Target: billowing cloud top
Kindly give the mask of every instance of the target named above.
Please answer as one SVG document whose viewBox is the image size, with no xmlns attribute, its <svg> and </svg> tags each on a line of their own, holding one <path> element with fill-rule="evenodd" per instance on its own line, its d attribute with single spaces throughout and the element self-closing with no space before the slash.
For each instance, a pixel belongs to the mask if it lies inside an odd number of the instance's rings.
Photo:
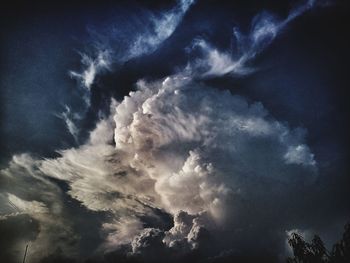
<svg viewBox="0 0 350 263">
<path fill-rule="evenodd" d="M 250 202 L 258 202 L 257 198 L 267 190 L 257 185 L 266 184 L 275 189 L 281 188 L 281 191 L 290 191 L 297 185 L 311 183 L 316 173 L 316 164 L 312 153 L 304 141 L 305 132 L 301 129 L 292 129 L 270 117 L 260 102 L 249 104 L 244 98 L 232 95 L 227 91 L 220 91 L 195 83 L 190 79 L 181 75 L 175 75 L 158 82 L 148 83 L 143 81 L 139 81 L 137 91 L 132 92 L 119 103 L 112 103 L 112 115 L 107 119 L 101 120 L 90 136 L 89 142 L 77 148 L 68 149 L 60 152 L 61 157 L 53 159 L 35 160 L 25 156 L 15 158 L 11 169 L 20 169 L 17 159 L 22 158 L 32 168 L 27 180 L 37 181 L 44 175 L 67 182 L 69 186 L 68 195 L 77 200 L 89 210 L 99 212 L 109 212 L 113 217 L 101 225 L 107 238 L 100 249 L 108 252 L 126 244 L 132 245 L 132 253 L 138 253 L 143 234 L 160 236 L 165 248 L 187 247 L 188 251 L 200 247 L 202 231 L 214 231 L 223 227 L 228 227 L 231 220 L 241 220 L 241 200 L 246 198 Z M 10 194 L 8 198 L 22 211 L 36 216 L 41 224 L 47 226 L 51 216 L 49 202 L 24 201 Z M 144 216 L 158 218 L 157 209 L 174 216 L 174 226 L 168 230 L 155 228 L 144 230 Z M 55 226 L 63 228 L 68 235 L 67 226 L 61 223 Z M 8 170 L 3 171 L 10 178 L 16 176 Z M 36 239 L 36 244 L 40 244 L 40 239 Z"/>
</svg>

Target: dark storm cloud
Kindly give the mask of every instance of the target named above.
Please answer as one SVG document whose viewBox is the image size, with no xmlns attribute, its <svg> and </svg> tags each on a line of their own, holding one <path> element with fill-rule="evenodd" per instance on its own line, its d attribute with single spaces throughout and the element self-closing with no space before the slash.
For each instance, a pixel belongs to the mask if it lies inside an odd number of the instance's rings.
<svg viewBox="0 0 350 263">
<path fill-rule="evenodd" d="M 11 263 L 20 261 L 22 258 L 26 244 L 36 239 L 39 231 L 39 226 L 38 222 L 32 219 L 27 215 L 23 215 L 9 216 L 6 218 L 1 218 L 0 223 L 0 239 L 1 259 L 5 262 Z"/>
<path fill-rule="evenodd" d="M 117 100 L 103 96 L 102 75 L 120 74 L 139 65 L 153 67 L 149 62 L 161 52 L 163 43 L 173 35 L 182 22 L 186 13 L 196 6 L 192 1 L 180 1 L 161 12 L 142 11 L 140 18 L 132 18 L 125 28 L 138 28 L 126 37 L 117 24 L 103 32 L 91 30 L 91 35 L 96 37 L 92 53 L 81 53 L 82 71 L 71 71 L 71 75 L 78 80 L 78 88 L 85 106 L 80 112 L 67 105 L 64 112 L 56 114 L 63 120 L 79 146 L 58 150 L 56 157 L 36 158 L 29 154 L 14 155 L 8 166 L 1 171 L 1 201 L 4 212 L 0 217 L 0 227 L 10 227 L 6 235 L 13 233 L 16 225 L 24 225 L 26 230 L 14 235 L 6 246 L 6 257 L 11 263 L 27 242 L 31 243 L 27 262 L 67 262 L 82 261 L 88 258 L 93 262 L 162 262 L 166 260 L 172 262 L 223 262 L 231 260 L 284 260 L 286 253 L 285 241 L 290 230 L 310 233 L 310 221 L 318 219 L 309 206 L 317 195 L 311 193 L 319 189 L 320 164 L 313 149 L 308 143 L 307 130 L 277 118 L 262 104 L 202 82 L 209 78 L 229 75 L 233 78 L 252 73 L 254 60 L 267 49 L 290 22 L 310 9 L 315 3 L 311 1 L 301 3 L 281 19 L 271 13 L 261 12 L 253 18 L 248 31 L 234 27 L 234 50 L 219 49 L 208 39 L 195 37 L 183 46 L 192 47 L 188 63 L 174 68 L 172 74 L 150 81 L 147 74 L 137 79 L 137 85 L 123 98 Z M 79 248 L 79 239 L 89 238 L 98 235 L 90 252 Z M 80 124 L 92 110 L 97 110 L 92 131 Z M 110 108 L 105 111 L 94 104 L 95 96 L 100 96 Z M 71 212 L 77 204 L 82 205 L 78 216 Z M 114 46 L 119 36 L 126 49 Z M 81 140 L 81 131 L 89 135 L 86 140 Z M 92 225 L 91 230 L 76 225 Z M 85 215 L 95 219 L 83 221 Z M 196 47 L 201 51 L 197 58 Z M 343 220 L 344 213 L 336 219 Z"/>
<path fill-rule="evenodd" d="M 11 222 L 18 220 L 29 228 L 22 234 L 16 234 L 20 237 L 15 238 L 13 242 L 9 242 L 6 251 L 12 256 L 11 260 L 18 260 L 19 252 L 23 249 L 25 245 L 32 241 L 30 249 L 31 251 L 32 262 L 38 261 L 42 258 L 58 248 L 64 249 L 67 254 L 74 254 L 76 240 L 76 236 L 73 232 L 69 219 L 65 217 L 61 189 L 43 176 L 37 169 L 36 161 L 26 153 L 18 156 L 14 156 L 7 169 L 1 170 L 1 191 L 3 194 L 2 202 L 5 207 L 7 205 L 7 213 L 0 216 L 0 221 L 2 225 L 11 224 Z M 26 233 L 33 233 L 28 236 Z"/>
</svg>

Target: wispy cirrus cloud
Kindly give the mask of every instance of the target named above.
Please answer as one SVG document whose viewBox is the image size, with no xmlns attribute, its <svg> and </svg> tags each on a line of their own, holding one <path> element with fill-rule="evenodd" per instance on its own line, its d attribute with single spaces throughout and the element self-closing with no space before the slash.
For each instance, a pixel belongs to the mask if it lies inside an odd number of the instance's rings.
<svg viewBox="0 0 350 263">
<path fill-rule="evenodd" d="M 114 63 L 118 64 L 134 58 L 154 52 L 165 40 L 171 36 L 192 4 L 194 4 L 195 0 L 179 0 L 173 8 L 167 11 L 164 11 L 158 14 L 143 10 L 147 15 L 146 19 L 148 23 L 143 23 L 143 26 L 139 27 L 132 32 L 130 31 L 127 39 L 120 40 L 119 38 L 123 37 L 124 33 L 117 30 L 113 24 L 112 27 L 114 29 L 107 30 L 107 34 L 110 34 L 120 42 L 121 47 L 112 48 L 108 42 L 112 41 L 114 45 L 118 46 L 118 42 L 110 39 L 110 36 L 100 37 L 102 40 L 94 44 L 95 48 L 98 51 L 92 56 L 85 53 L 81 53 L 81 61 L 83 68 L 82 72 L 71 71 L 69 72 L 70 76 L 79 80 L 80 84 L 87 89 L 90 90 L 92 84 L 94 83 L 96 76 L 106 71 L 111 70 L 111 65 Z M 132 24 L 128 26 L 133 28 L 132 22 L 138 25 L 139 23 L 135 17 L 130 19 Z M 94 36 L 102 34 L 91 29 L 89 30 Z M 122 52 L 118 52 L 119 48 L 123 48 Z"/>
<path fill-rule="evenodd" d="M 246 33 L 242 32 L 238 27 L 233 27 L 233 50 L 227 51 L 221 51 L 216 48 L 203 39 L 198 39 L 193 42 L 192 47 L 200 50 L 202 54 L 202 57 L 192 62 L 191 67 L 194 71 L 198 71 L 198 74 L 203 77 L 220 76 L 231 74 L 237 76 L 244 76 L 253 73 L 256 69 L 249 63 L 271 45 L 271 44 L 285 29 L 291 22 L 301 15 L 317 5 L 317 0 L 309 0 L 292 9 L 284 20 L 269 12 L 264 11 L 255 16 L 251 23 L 250 30 Z"/>
<path fill-rule="evenodd" d="M 69 72 L 70 76 L 77 79 L 82 87 L 86 88 L 89 91 L 91 88 L 91 86 L 94 82 L 97 75 L 106 71 L 110 70 L 112 60 L 110 52 L 107 50 L 102 51 L 98 50 L 96 58 L 91 57 L 86 54 L 82 53 L 81 54 L 81 63 L 84 68 L 82 72 L 80 73 L 79 73 L 75 71 L 71 71 Z"/>
<path fill-rule="evenodd" d="M 194 0 L 180 0 L 175 7 L 168 11 L 157 15 L 151 15 L 151 28 L 145 28 L 145 30 L 137 35 L 132 44 L 131 47 L 127 53 L 127 57 L 128 59 L 151 53 L 156 50 L 161 43 L 171 36 L 192 4 L 196 1 Z"/>
<path fill-rule="evenodd" d="M 97 76 L 102 75 L 113 70 L 113 64 L 121 64 L 129 60 L 152 53 L 160 47 L 162 43 L 172 35 L 182 20 L 184 16 L 189 9 L 195 2 L 195 0 L 179 0 L 173 8 L 159 13 L 155 13 L 142 9 L 141 16 L 145 16 L 146 23 L 136 16 L 136 15 L 130 19 L 130 25 L 126 26 L 128 32 L 127 37 L 125 37 L 125 28 L 120 28 L 120 31 L 116 30 L 115 25 L 107 25 L 112 28 L 107 30 L 106 36 L 101 36 L 102 33 L 90 29 L 90 34 L 95 37 L 99 35 L 100 41 L 93 40 L 94 45 L 92 54 L 84 53 L 79 53 L 81 57 L 81 65 L 82 67 L 80 71 L 74 70 L 69 71 L 69 75 L 78 81 L 79 88 L 87 108 L 90 108 L 90 97 L 92 85 L 95 83 Z M 72 114 L 69 106 L 65 106 L 67 110 L 60 115 L 65 122 L 68 130 L 77 142 L 78 126 L 74 119 L 68 116 Z M 84 112 L 75 114 L 84 115 Z"/>
</svg>

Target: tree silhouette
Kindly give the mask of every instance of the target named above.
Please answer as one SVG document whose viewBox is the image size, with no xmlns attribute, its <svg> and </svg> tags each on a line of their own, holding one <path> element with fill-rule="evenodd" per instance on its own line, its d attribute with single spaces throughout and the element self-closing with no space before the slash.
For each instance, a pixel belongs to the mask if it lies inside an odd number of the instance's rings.
<svg viewBox="0 0 350 263">
<path fill-rule="evenodd" d="M 287 263 L 350 263 L 350 225 L 349 223 L 345 226 L 345 230 L 341 240 L 335 244 L 330 252 L 326 249 L 323 242 L 319 236 L 315 235 L 310 243 L 306 242 L 300 235 L 296 233 L 292 233 L 291 237 L 288 240 L 289 245 L 292 247 L 294 256 L 293 258 L 288 258 Z"/>
</svg>

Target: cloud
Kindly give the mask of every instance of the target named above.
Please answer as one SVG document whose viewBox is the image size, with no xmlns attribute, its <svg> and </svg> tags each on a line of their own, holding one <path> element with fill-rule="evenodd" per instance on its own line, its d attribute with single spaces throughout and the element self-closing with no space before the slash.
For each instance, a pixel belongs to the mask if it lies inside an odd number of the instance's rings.
<svg viewBox="0 0 350 263">
<path fill-rule="evenodd" d="M 151 228 L 144 228 L 139 235 L 135 237 L 131 243 L 132 251 L 132 253 L 137 254 L 143 254 L 147 253 L 156 258 L 159 251 L 162 251 L 165 247 L 164 243 L 163 242 L 164 234 L 162 230 Z"/>
<path fill-rule="evenodd" d="M 24 169 L 31 174 L 30 181 L 41 182 L 42 187 L 37 189 L 38 197 L 27 200 L 12 195 L 8 198 L 21 210 L 39 222 L 42 230 L 34 242 L 39 246 L 60 246 L 51 244 L 61 236 L 69 239 L 70 231 L 62 215 L 62 203 L 59 189 L 45 178 L 50 177 L 67 182 L 69 187 L 67 194 L 78 201 L 90 211 L 109 213 L 111 217 L 101 224 L 101 234 L 106 238 L 97 251 L 104 253 L 119 249 L 122 245 L 131 245 L 131 253 L 138 254 L 146 250 L 149 238 L 163 247 L 185 251 L 198 250 L 210 237 L 218 234 L 222 228 L 232 228 L 230 221 L 253 221 L 246 213 L 246 207 L 240 200 L 245 199 L 258 204 L 262 194 L 274 207 L 276 195 L 281 198 L 298 185 L 312 182 L 316 175 L 316 163 L 313 155 L 304 140 L 305 132 L 300 129 L 291 129 L 285 124 L 273 119 L 261 103 L 248 103 L 244 98 L 198 84 L 183 75 L 174 75 L 159 81 L 148 83 L 140 80 L 136 91 L 132 92 L 119 103 L 114 102 L 110 117 L 99 122 L 86 143 L 78 147 L 59 151 L 60 157 L 41 160 L 34 159 L 27 155 L 15 157 L 13 163 L 2 173 L 13 180 L 18 170 Z M 144 217 L 153 218 L 155 222 L 163 221 L 156 211 L 160 209 L 174 217 L 173 228 L 167 229 L 145 227 Z M 267 185 L 276 192 L 269 193 L 263 185 Z M 20 180 L 24 193 L 30 192 Z M 249 227 L 242 223 L 240 227 Z"/>
<path fill-rule="evenodd" d="M 78 81 L 79 87 L 85 106 L 84 111 L 90 107 L 91 86 L 96 83 L 97 76 L 113 71 L 113 65 L 119 65 L 138 57 L 152 53 L 160 47 L 162 43 L 172 35 L 188 10 L 195 0 L 179 0 L 175 6 L 171 9 L 158 14 L 143 10 L 139 16 L 128 17 L 129 24 L 117 29 L 115 25 L 107 25 L 107 30 L 103 29 L 94 29 L 90 28 L 88 31 L 93 39 L 92 52 L 80 53 L 81 59 L 81 71 L 70 70 L 68 75 Z M 59 115 L 65 122 L 68 130 L 77 143 L 78 139 L 79 128 L 73 119 L 81 119 L 87 112 L 72 112 L 69 106 L 66 106 L 66 111 Z"/>
<path fill-rule="evenodd" d="M 39 231 L 39 223 L 33 220 L 27 215 L 21 215 L 11 216 L 4 218 L 3 216 L 0 220 L 1 236 L 0 234 L 1 257 L 2 260 L 9 263 L 20 262 L 22 261 L 24 252 L 26 245 L 31 244 L 30 242 L 34 240 L 37 236 Z M 28 248 L 31 254 L 31 247 Z"/>
<path fill-rule="evenodd" d="M 111 70 L 111 66 L 112 60 L 111 54 L 109 50 L 98 50 L 95 58 L 81 52 L 81 62 L 84 68 L 82 72 L 80 73 L 73 71 L 68 72 L 72 78 L 76 78 L 80 82 L 81 86 L 85 88 L 90 92 L 91 86 L 94 82 L 97 75 L 106 71 Z"/>
<path fill-rule="evenodd" d="M 66 126 L 68 131 L 72 136 L 77 144 L 79 142 L 79 137 L 81 130 L 79 126 L 79 121 L 85 118 L 88 110 L 91 105 L 91 90 L 92 86 L 96 81 L 96 77 L 102 74 L 112 71 L 113 58 L 112 57 L 112 51 L 108 49 L 95 49 L 92 55 L 85 53 L 79 53 L 81 57 L 81 72 L 76 71 L 72 70 L 69 73 L 70 77 L 76 79 L 78 82 L 78 91 L 83 103 L 82 108 L 76 110 L 68 105 L 65 105 L 65 111 L 55 115 L 62 119 Z"/>
<path fill-rule="evenodd" d="M 314 155 L 310 152 L 310 149 L 306 146 L 302 144 L 303 145 L 292 146 L 290 147 L 284 157 L 287 163 L 294 163 L 298 164 L 309 165 L 314 166 L 316 163 L 314 159 Z"/>
<path fill-rule="evenodd" d="M 92 85 L 99 74 L 110 71 L 113 63 L 118 64 L 134 58 L 154 52 L 164 41 L 172 35 L 191 5 L 196 1 L 192 0 L 179 0 L 175 7 L 167 11 L 156 14 L 145 11 L 147 23 L 143 23 L 141 27 L 135 28 L 134 32 L 123 39 L 119 39 L 125 34 L 121 31 L 119 32 L 114 25 L 107 32 L 108 36 L 104 36 L 92 29 L 89 30 L 91 35 L 100 39 L 100 42 L 95 40 L 94 47 L 95 52 L 92 56 L 85 53 L 81 53 L 81 63 L 83 67 L 82 72 L 70 71 L 70 76 L 77 79 L 83 87 L 90 91 Z M 137 26 L 143 20 L 134 18 L 129 26 L 130 28 Z M 115 37 L 119 42 L 114 44 L 120 46 L 112 48 L 109 43 Z M 118 52 L 119 48 L 123 48 L 123 52 Z M 149 23 L 151 26 L 144 26 Z"/>
<path fill-rule="evenodd" d="M 195 215 L 187 213 L 183 211 L 180 211 L 175 214 L 174 219 L 174 226 L 170 230 L 165 232 L 165 237 L 163 240 L 168 247 L 178 249 L 179 247 L 184 251 L 184 243 L 187 250 L 198 249 L 201 244 L 202 246 L 204 239 L 208 236 L 208 232 L 205 226 L 212 223 L 205 213 Z"/>
<path fill-rule="evenodd" d="M 269 196 L 259 184 L 270 184 L 271 188 L 287 192 L 300 184 L 311 183 L 315 178 L 317 171 L 314 156 L 304 141 L 305 131 L 299 128 L 291 129 L 286 125 L 271 118 L 261 103 L 248 104 L 244 98 L 196 84 L 187 78 L 180 75 L 166 78 L 163 82 L 150 83 L 140 82 L 138 90 L 129 94 L 116 108 L 114 119 L 116 123 L 115 140 L 117 150 L 126 154 L 131 166 L 138 172 L 155 180 L 154 187 L 156 194 L 160 196 L 160 201 L 157 205 L 175 217 L 181 211 L 202 222 L 201 228 L 213 231 L 226 223 L 232 216 L 239 218 L 240 210 L 234 203 L 239 203 L 241 198 L 256 202 L 255 198 L 263 194 Z M 178 231 L 176 226 L 169 231 L 167 245 L 172 245 L 172 239 L 189 243 L 195 240 L 199 230 L 190 223 L 185 232 Z M 271 197 L 282 193 L 271 193 Z M 272 206 L 274 201 L 270 200 Z"/>
<path fill-rule="evenodd" d="M 235 198 L 250 198 L 250 192 L 258 182 L 263 181 L 292 189 L 296 182 L 312 181 L 316 174 L 314 156 L 304 142 L 304 132 L 300 129 L 291 130 L 288 126 L 272 119 L 260 103 L 249 104 L 241 97 L 196 84 L 180 75 L 169 77 L 160 82 L 151 83 L 139 82 L 138 90 L 129 94 L 122 102 L 116 105 L 115 114 L 106 120 L 102 120 L 92 134 L 88 143 L 78 148 L 61 151 L 61 158 L 43 160 L 39 169 L 45 174 L 67 182 L 70 186 L 68 193 L 92 211 L 108 211 L 114 214 L 114 219 L 104 225 L 104 231 L 109 231 L 106 247 L 116 246 L 130 242 L 142 231 L 142 216 L 149 215 L 156 217 L 152 208 L 160 208 L 174 216 L 174 226 L 166 235 L 164 242 L 170 246 L 176 241 L 188 243 L 191 248 L 197 247 L 196 240 L 204 230 L 213 231 L 218 227 L 225 225 L 235 207 Z M 175 222 L 181 213 L 187 214 L 192 219 L 183 230 Z M 135 222 L 128 225 L 120 222 Z M 115 129 L 114 142 L 113 146 L 113 129 Z"/>
<path fill-rule="evenodd" d="M 29 249 L 27 262 L 37 262 L 41 259 L 57 249 L 61 249 L 68 255 L 76 255 L 76 249 L 75 244 L 77 240 L 77 235 L 73 232 L 71 223 L 64 212 L 64 208 L 61 190 L 53 183 L 46 179 L 37 168 L 40 161 L 33 159 L 29 154 L 23 154 L 14 156 L 8 167 L 0 171 L 1 187 L 0 189 L 2 193 L 6 193 L 5 199 L 1 200 L 6 204 L 11 204 L 10 210 L 7 210 L 6 214 L 1 216 L 0 221 L 0 225 L 11 225 L 11 222 L 17 222 L 16 225 L 25 225 L 26 229 L 11 241 L 6 243 L 1 240 L 2 245 L 9 254 L 9 262 L 18 259 L 18 254 L 22 258 L 25 245 L 29 243 Z"/>
<path fill-rule="evenodd" d="M 174 8 L 157 16 L 155 15 L 151 15 L 151 25 L 150 29 L 146 28 L 144 32 L 140 33 L 133 42 L 129 51 L 128 52 L 128 59 L 151 53 L 156 50 L 161 43 L 171 36 L 181 21 L 186 12 L 195 1 L 193 0 L 180 0 Z"/>
<path fill-rule="evenodd" d="M 237 59 L 233 59 L 232 55 L 228 52 L 224 52 L 219 50 L 211 45 L 203 39 L 198 39 L 193 42 L 191 49 L 200 49 L 201 57 L 197 59 L 190 63 L 188 67 L 191 72 L 190 74 L 195 74 L 202 78 L 217 76 L 222 76 L 228 74 L 232 74 L 240 76 L 248 75 L 255 71 L 253 68 L 248 67 L 245 65 L 248 59 L 247 54 L 240 54 Z"/>
<path fill-rule="evenodd" d="M 78 148 L 74 148 L 60 151 L 61 157 L 54 159 L 47 159 L 41 162 L 39 166 L 40 171 L 46 175 L 61 180 L 66 181 L 69 185 L 70 189 L 67 193 L 73 198 L 77 200 L 89 210 L 97 212 L 107 212 L 112 215 L 112 219 L 107 221 L 102 224 L 101 232 L 106 238 L 106 242 L 102 244 L 100 249 L 108 251 L 126 243 L 130 243 L 133 238 L 138 232 L 142 230 L 142 223 L 139 218 L 146 215 L 157 217 L 153 212 L 153 205 L 157 198 L 152 187 L 154 182 L 151 178 L 141 175 L 133 168 L 128 165 L 128 159 L 121 153 L 116 152 L 113 142 L 113 133 L 114 125 L 112 117 L 100 121 L 95 130 L 91 133 L 89 142 Z"/>
<path fill-rule="evenodd" d="M 31 239 L 31 263 L 50 257 L 50 253 L 62 250 L 65 256 L 77 257 L 76 247 L 79 234 L 72 231 L 76 219 L 65 212 L 63 195 L 68 195 L 92 213 L 107 215 L 98 222 L 102 241 L 96 249 L 96 254 L 107 254 L 122 250 L 124 254 L 147 260 L 160 260 L 171 252 L 184 257 L 199 251 L 205 258 L 225 255 L 234 256 L 247 250 L 252 240 L 259 240 L 260 236 L 267 236 L 266 241 L 255 245 L 254 250 L 271 252 L 276 240 L 284 242 L 279 233 L 284 230 L 288 219 L 284 212 L 289 205 L 289 197 L 295 194 L 295 189 L 303 189 L 312 184 L 317 176 L 317 162 L 306 140 L 306 131 L 273 118 L 260 102 L 249 102 L 245 98 L 197 82 L 198 78 L 231 74 L 242 76 L 253 72 L 248 63 L 269 46 L 287 24 L 312 6 L 313 2 L 292 10 L 286 19 L 281 21 L 269 13 L 262 13 L 256 16 L 247 35 L 235 28 L 236 50 L 232 55 L 218 50 L 203 40 L 195 41 L 193 47 L 201 50 L 202 57 L 190 63 L 184 71 L 153 82 L 139 80 L 135 89 L 119 102 L 112 101 L 110 115 L 100 119 L 86 142 L 80 146 L 57 151 L 57 157 L 38 159 L 26 154 L 14 156 L 7 169 L 1 170 L 1 192 L 6 193 L 4 200 L 18 209 L 13 211 L 7 206 L 7 214 L 0 216 L 0 223 L 20 220 L 32 227 L 27 235 L 14 241 L 10 251 L 16 251 Z M 173 33 L 193 1 L 181 1 L 172 10 L 151 18 L 152 27 L 136 34 L 134 40 L 119 61 L 124 61 L 153 52 Z M 114 53 L 100 50 L 95 58 L 82 53 L 83 72 L 71 71 L 71 76 L 78 79 L 88 107 L 90 91 L 98 75 L 111 69 Z M 79 131 L 73 120 L 79 118 L 68 106 L 61 116 L 70 132 L 78 141 Z M 169 215 L 172 219 L 172 226 L 165 227 L 163 215 Z M 64 191 L 53 182 L 57 181 L 67 186 Z"/>
<path fill-rule="evenodd" d="M 250 66 L 249 63 L 266 49 L 267 49 L 276 38 L 292 21 L 316 5 L 316 0 L 309 0 L 292 9 L 286 18 L 283 21 L 273 14 L 265 11 L 256 15 L 252 21 L 249 32 L 245 34 L 237 27 L 233 27 L 233 39 L 234 43 L 233 50 L 227 51 L 220 51 L 203 39 L 198 39 L 193 42 L 191 49 L 199 49 L 201 52 L 201 57 L 190 63 L 191 70 L 196 74 L 205 77 L 222 76 L 228 74 L 239 76 L 244 76 L 253 73 L 256 69 Z"/>
<path fill-rule="evenodd" d="M 60 114 L 55 115 L 57 116 L 57 117 L 62 119 L 64 122 L 69 132 L 73 137 L 76 142 L 80 141 L 79 140 L 79 129 L 76 124 L 76 121 L 82 118 L 81 117 L 78 113 L 73 113 L 70 108 L 69 106 L 65 105 L 65 111 Z"/>
</svg>

